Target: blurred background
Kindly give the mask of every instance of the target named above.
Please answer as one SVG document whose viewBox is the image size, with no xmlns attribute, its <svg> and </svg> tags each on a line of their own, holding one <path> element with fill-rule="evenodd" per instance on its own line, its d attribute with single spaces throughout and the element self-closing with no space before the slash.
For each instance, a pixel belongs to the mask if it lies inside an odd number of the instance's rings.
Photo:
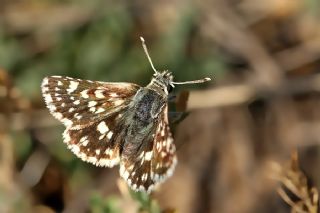
<svg viewBox="0 0 320 213">
<path fill-rule="evenodd" d="M 0 212 L 181 212 L 185 213 L 200 212 L 246 213 L 253 212 L 318 212 L 318 189 L 320 185 L 320 98 L 320 2 L 316 0 L 273 0 L 265 1 L 243 0 L 201 0 L 124 1 L 96 0 L 92 1 L 76 0 L 0 0 Z M 41 80 L 47 75 L 61 75 L 92 80 L 133 82 L 144 86 L 150 81 L 152 71 L 141 46 L 139 36 L 144 36 L 156 68 L 160 70 L 168 69 L 173 72 L 176 81 L 180 81 L 211 77 L 213 81 L 200 85 L 178 86 L 174 92 L 177 96 L 177 109 L 189 111 L 189 115 L 174 128 L 179 163 L 174 174 L 151 195 L 130 192 L 119 178 L 118 168 L 97 168 L 76 158 L 62 141 L 63 126 L 50 115 L 44 104 L 40 91 Z"/>
</svg>

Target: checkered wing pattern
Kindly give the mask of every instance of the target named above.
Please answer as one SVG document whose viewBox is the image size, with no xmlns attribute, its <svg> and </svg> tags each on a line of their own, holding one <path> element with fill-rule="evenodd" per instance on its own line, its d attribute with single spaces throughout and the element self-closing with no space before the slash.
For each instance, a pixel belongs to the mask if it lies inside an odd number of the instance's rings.
<svg viewBox="0 0 320 213">
<path fill-rule="evenodd" d="M 91 163 L 98 166 L 104 166 L 111 167 L 119 163 L 120 158 L 119 153 L 120 148 L 121 132 L 122 116 L 140 86 L 129 83 L 111 83 L 83 80 L 66 77 L 56 76 L 44 78 L 42 85 L 42 93 L 48 108 L 55 118 L 61 121 L 67 127 L 63 135 L 64 141 L 76 156 L 87 162 Z"/>
<path fill-rule="evenodd" d="M 155 131 L 150 140 L 145 142 L 146 146 L 138 153 L 136 158 L 122 159 L 120 163 L 120 175 L 125 179 L 128 184 L 133 190 L 140 191 L 145 191 L 149 193 L 156 185 L 162 182 L 167 178 L 171 176 L 173 172 L 177 162 L 176 152 L 175 147 L 168 123 L 167 114 L 167 107 L 162 113 L 162 115 L 158 120 L 157 127 Z"/>
<path fill-rule="evenodd" d="M 113 114 L 121 111 L 126 108 L 132 99 L 136 92 L 140 87 L 137 85 L 129 83 L 111 83 L 76 79 L 68 77 L 54 76 L 44 78 L 42 85 L 42 93 L 46 103 L 52 115 L 63 123 L 67 128 L 74 129 L 80 129 L 89 126 L 98 121 Z"/>
</svg>

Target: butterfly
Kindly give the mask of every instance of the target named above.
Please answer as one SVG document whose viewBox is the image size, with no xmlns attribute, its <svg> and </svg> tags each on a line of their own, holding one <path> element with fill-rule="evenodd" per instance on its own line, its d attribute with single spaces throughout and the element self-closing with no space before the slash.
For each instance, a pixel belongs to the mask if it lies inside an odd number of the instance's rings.
<svg viewBox="0 0 320 213">
<path fill-rule="evenodd" d="M 176 150 L 170 130 L 168 118 L 168 98 L 169 92 L 176 84 L 203 83 L 212 79 L 206 78 L 200 80 L 181 82 L 174 82 L 172 73 L 167 70 L 161 72 L 156 70 L 149 55 L 144 39 L 140 37 L 144 51 L 154 72 L 151 82 L 144 87 L 131 83 L 118 83 L 84 80 L 67 77 L 57 76 L 45 77 L 42 82 L 42 95 L 49 110 L 53 116 L 64 124 L 66 128 L 63 134 L 63 141 L 73 153 L 84 161 L 103 167 L 111 167 L 120 164 L 120 175 L 134 191 L 150 192 L 159 184 L 171 176 L 177 163 Z"/>
</svg>

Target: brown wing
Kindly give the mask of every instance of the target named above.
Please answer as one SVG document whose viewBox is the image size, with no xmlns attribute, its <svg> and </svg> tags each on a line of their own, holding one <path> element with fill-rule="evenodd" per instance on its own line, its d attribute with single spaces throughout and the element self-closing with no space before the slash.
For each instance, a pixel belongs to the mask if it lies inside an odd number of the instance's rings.
<svg viewBox="0 0 320 213">
<path fill-rule="evenodd" d="M 121 124 L 122 126 L 121 117 L 121 110 L 120 112 L 108 117 L 108 118 L 92 124 L 83 128 L 78 130 L 67 128 L 63 134 L 64 141 L 75 155 L 80 158 L 84 161 L 91 163 L 97 166 L 101 166 L 112 167 L 118 164 L 120 159 L 120 153 L 119 153 L 121 141 Z"/>
<path fill-rule="evenodd" d="M 87 162 L 91 163 L 98 166 L 104 166 L 111 167 L 119 163 L 119 154 L 121 135 L 121 126 L 123 113 L 127 108 L 132 99 L 140 87 L 137 85 L 129 83 L 113 83 L 99 82 L 76 79 L 68 77 L 53 76 L 44 78 L 42 85 L 42 93 L 48 108 L 55 118 L 64 123 L 66 129 L 63 135 L 64 141 L 76 156 Z"/>
<path fill-rule="evenodd" d="M 157 127 L 154 133 L 153 137 L 151 137 L 151 141 L 146 141 L 147 145 L 141 151 L 136 159 L 121 159 L 120 166 L 120 175 L 125 179 L 128 184 L 133 190 L 150 192 L 156 185 L 172 175 L 174 169 L 177 162 L 175 147 L 168 123 L 167 114 L 167 108 L 166 106 L 157 123 Z"/>
<path fill-rule="evenodd" d="M 43 79 L 42 86 L 42 93 L 46 103 L 52 115 L 63 123 L 67 127 L 73 129 L 80 129 L 120 111 L 127 107 L 135 94 L 140 87 L 138 85 L 129 83 L 112 83 L 92 81 L 70 78 L 71 77 L 51 76 Z"/>
</svg>

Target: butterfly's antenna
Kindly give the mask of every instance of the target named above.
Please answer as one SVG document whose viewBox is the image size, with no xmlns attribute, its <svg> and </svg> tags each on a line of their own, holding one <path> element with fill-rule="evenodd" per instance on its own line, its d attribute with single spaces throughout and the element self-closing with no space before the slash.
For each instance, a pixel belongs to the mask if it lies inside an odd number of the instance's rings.
<svg viewBox="0 0 320 213">
<path fill-rule="evenodd" d="M 150 56 L 148 52 L 147 46 L 146 46 L 144 38 L 140 36 L 140 40 L 142 41 L 142 45 L 145 53 L 153 70 L 156 72 L 154 73 L 158 73 L 158 72 L 155 68 L 152 61 Z"/>
<path fill-rule="evenodd" d="M 210 80 L 212 79 L 207 77 L 202 79 L 190 81 L 180 82 L 172 82 L 172 84 L 190 84 L 203 83 L 208 81 L 212 81 Z"/>
</svg>

